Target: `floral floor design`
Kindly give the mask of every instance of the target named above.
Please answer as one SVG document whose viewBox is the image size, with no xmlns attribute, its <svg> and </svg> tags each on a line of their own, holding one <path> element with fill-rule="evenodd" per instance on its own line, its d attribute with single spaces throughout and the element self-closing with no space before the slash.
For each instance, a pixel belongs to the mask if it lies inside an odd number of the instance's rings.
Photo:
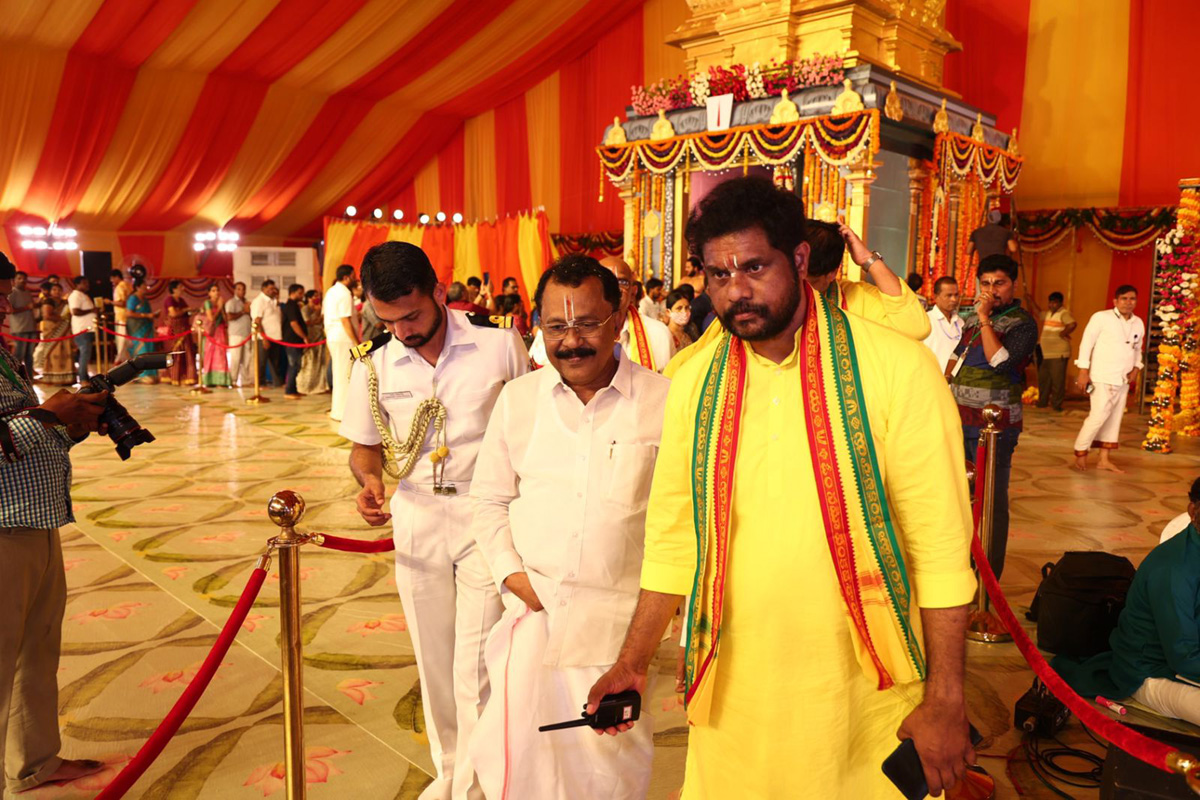
<svg viewBox="0 0 1200 800">
<path fill-rule="evenodd" d="M 60 673 L 60 716 L 67 755 L 102 759 L 110 766 L 100 775 L 25 795 L 36 798 L 91 798 L 138 749 L 192 677 L 224 622 L 266 540 L 278 530 L 265 516 L 266 502 L 274 491 L 293 488 L 308 502 L 301 529 L 373 538 L 381 534 L 358 519 L 351 501 L 356 488 L 345 466 L 348 447 L 326 415 L 328 395 L 247 407 L 239 392 L 223 391 L 198 397 L 171 387 L 122 387 L 121 400 L 157 438 L 121 463 L 107 439 L 92 438 L 74 450 L 76 524 L 62 530 L 70 590 Z M 311 797 L 415 798 L 429 780 L 430 767 L 412 651 L 388 556 L 363 556 L 306 548 L 302 555 L 308 778 Z M 1165 522 L 1184 508 L 1186 488 L 1198 470 L 1200 446 L 1184 441 L 1173 456 L 1150 455 L 1135 449 L 1145 422 L 1128 416 L 1122 450 L 1114 457 L 1130 474 L 1075 473 L 1068 470 L 1073 435 L 1085 412 L 1075 408 L 1062 415 L 1031 413 L 1015 457 L 1012 484 L 1012 527 L 1005 587 L 1019 614 L 1032 598 L 1040 566 L 1068 549 L 1104 548 L 1140 562 Z M 149 798 L 282 798 L 282 733 L 277 641 L 278 576 L 273 571 L 217 678 L 183 729 L 129 796 Z M 984 753 L 1003 756 L 1019 743 L 1012 725 L 1012 706 L 1032 677 L 1012 645 L 969 645 L 968 696 L 972 719 L 985 736 Z M 659 679 L 649 705 L 657 732 L 652 799 L 674 798 L 682 779 L 687 726 L 672 687 L 674 653 L 669 643 L 659 654 Z M 1018 759 L 1012 766 L 1013 779 L 1032 797 L 1050 797 Z M 998 798 L 1017 797 L 1000 758 L 980 760 L 999 780 Z M 1088 741 L 1075 724 L 1067 739 Z"/>
</svg>

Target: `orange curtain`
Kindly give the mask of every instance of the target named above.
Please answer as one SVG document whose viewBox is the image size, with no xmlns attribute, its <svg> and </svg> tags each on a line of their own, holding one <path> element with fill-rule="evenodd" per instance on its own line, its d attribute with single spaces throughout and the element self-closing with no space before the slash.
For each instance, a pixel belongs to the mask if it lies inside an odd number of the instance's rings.
<svg viewBox="0 0 1200 800">
<path fill-rule="evenodd" d="M 531 208 L 530 160 L 525 95 L 519 95 L 512 100 L 495 108 L 495 126 L 497 205 L 498 213 L 511 215 Z"/>
<path fill-rule="evenodd" d="M 453 279 L 455 250 L 454 245 L 455 229 L 447 225 L 435 225 L 426 227 L 421 247 L 427 255 L 438 277 L 439 282 L 445 285 L 450 283 Z"/>
<path fill-rule="evenodd" d="M 460 127 L 437 157 L 439 171 L 440 209 L 451 216 L 455 213 L 463 213 L 464 207 L 465 172 L 464 157 L 464 129 Z"/>
</svg>

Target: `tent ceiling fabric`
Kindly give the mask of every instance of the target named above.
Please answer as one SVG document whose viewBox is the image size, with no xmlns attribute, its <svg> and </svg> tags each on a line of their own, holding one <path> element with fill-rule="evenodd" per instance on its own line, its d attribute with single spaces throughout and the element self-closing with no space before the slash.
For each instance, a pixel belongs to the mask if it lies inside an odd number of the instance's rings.
<svg viewBox="0 0 1200 800">
<path fill-rule="evenodd" d="M 321 216 L 339 212 L 348 203 L 392 203 L 412 183 L 418 171 L 456 135 L 465 120 L 520 96 L 596 41 L 599 32 L 636 10 L 643 0 L 221 0 L 10 0 L 0 21 L 0 69 L 6 77 L 0 90 L 0 220 L 21 213 L 96 231 L 156 232 L 228 225 L 244 233 L 319 236 Z"/>
</svg>

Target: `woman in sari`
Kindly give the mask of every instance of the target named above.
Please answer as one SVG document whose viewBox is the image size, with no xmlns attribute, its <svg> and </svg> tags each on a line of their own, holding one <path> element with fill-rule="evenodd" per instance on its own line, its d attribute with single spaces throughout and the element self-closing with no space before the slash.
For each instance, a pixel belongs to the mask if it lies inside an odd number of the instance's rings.
<svg viewBox="0 0 1200 800">
<path fill-rule="evenodd" d="M 297 388 L 300 393 L 305 395 L 329 392 L 330 388 L 327 377 L 328 368 L 330 360 L 328 348 L 324 346 L 306 348 L 302 357 L 301 368 L 297 377 Z M 309 343 L 320 342 L 325 339 L 321 301 L 321 293 L 315 289 L 309 291 L 305 296 L 306 302 L 302 309 L 302 314 L 306 325 Z"/>
<path fill-rule="evenodd" d="M 41 298 L 41 317 L 40 329 L 42 341 L 35 349 L 42 351 L 40 358 L 42 365 L 41 383 L 52 385 L 71 385 L 76 381 L 73 361 L 72 340 L 58 341 L 46 341 L 70 335 L 70 317 L 66 302 L 62 296 L 62 287 L 52 283 L 47 294 Z M 38 354 L 35 350 L 35 361 L 39 360 Z"/>
<path fill-rule="evenodd" d="M 144 278 L 135 278 L 133 282 L 134 292 L 126 301 L 126 330 L 129 335 L 141 339 L 154 338 L 154 328 L 153 321 L 156 316 L 147 297 L 147 290 Z M 155 352 L 155 344 L 150 342 L 130 340 L 129 354 L 130 360 L 142 354 Z M 139 383 L 152 384 L 160 383 L 157 370 L 146 370 L 139 374 L 137 379 Z"/>
<path fill-rule="evenodd" d="M 174 361 L 173 365 L 166 370 L 166 382 L 179 386 L 190 386 L 196 382 L 196 347 L 191 331 L 191 317 L 200 310 L 189 306 L 183 296 L 183 281 L 173 280 L 168 285 L 168 296 L 164 305 L 167 315 L 167 335 L 173 338 L 165 344 L 174 352 L 179 352 Z"/>
<path fill-rule="evenodd" d="M 208 298 L 203 305 L 205 335 L 201 340 L 201 348 L 203 368 L 203 386 L 232 388 L 229 372 L 227 355 L 228 345 L 228 331 L 223 302 L 219 288 L 215 282 L 209 287 Z"/>
</svg>

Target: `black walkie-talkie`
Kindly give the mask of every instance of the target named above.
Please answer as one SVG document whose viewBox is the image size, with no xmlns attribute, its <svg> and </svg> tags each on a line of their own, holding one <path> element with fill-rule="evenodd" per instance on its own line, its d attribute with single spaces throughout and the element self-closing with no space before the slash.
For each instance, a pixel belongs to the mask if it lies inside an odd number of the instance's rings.
<svg viewBox="0 0 1200 800">
<path fill-rule="evenodd" d="M 634 722 L 639 719 L 641 701 L 639 692 L 633 690 L 629 690 L 616 694 L 606 695 L 602 698 L 595 713 L 590 715 L 586 713 L 586 705 L 581 719 L 547 725 L 538 727 L 539 732 L 549 731 L 586 726 L 601 730 L 627 723 Z"/>
</svg>

